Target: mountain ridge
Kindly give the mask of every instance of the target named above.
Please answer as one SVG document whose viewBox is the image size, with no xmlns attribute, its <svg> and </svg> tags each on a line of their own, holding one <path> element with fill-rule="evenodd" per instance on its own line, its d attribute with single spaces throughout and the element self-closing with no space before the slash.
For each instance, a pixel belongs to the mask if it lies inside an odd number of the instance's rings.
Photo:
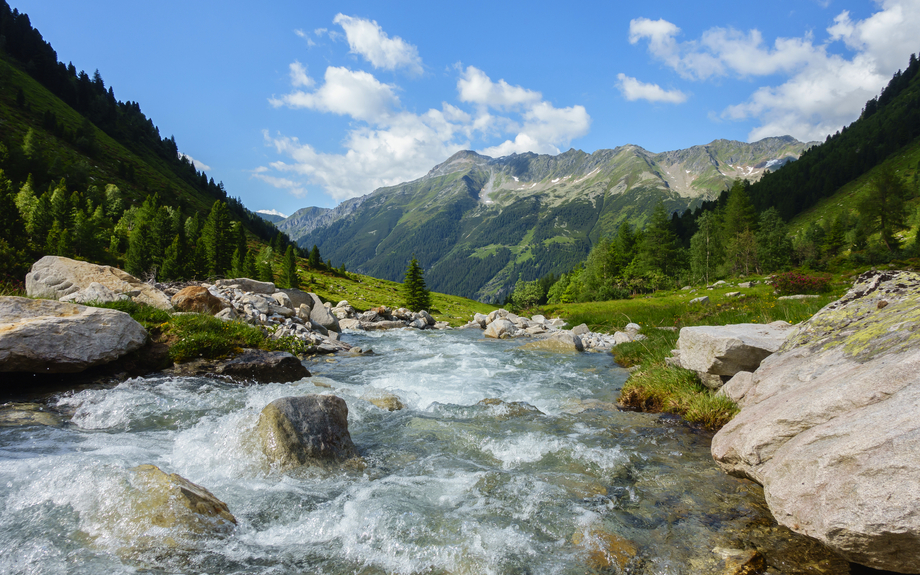
<svg viewBox="0 0 920 575">
<path fill-rule="evenodd" d="M 736 178 L 757 179 L 770 167 L 796 159 L 810 145 L 785 136 L 748 143 L 726 140 L 655 154 L 633 144 L 588 153 L 574 148 L 554 156 L 526 153 L 493 158 L 468 150 L 457 152 L 415 180 L 375 190 L 369 194 L 348 200 L 333 208 L 303 208 L 276 225 L 306 249 L 316 244 L 325 256 L 360 273 L 398 280 L 412 254 L 418 258 L 433 289 L 494 301 L 501 298 L 519 277 L 526 279 L 566 271 L 586 256 L 592 244 L 625 222 L 641 227 L 659 199 L 672 212 L 691 209 L 726 190 Z"/>
</svg>

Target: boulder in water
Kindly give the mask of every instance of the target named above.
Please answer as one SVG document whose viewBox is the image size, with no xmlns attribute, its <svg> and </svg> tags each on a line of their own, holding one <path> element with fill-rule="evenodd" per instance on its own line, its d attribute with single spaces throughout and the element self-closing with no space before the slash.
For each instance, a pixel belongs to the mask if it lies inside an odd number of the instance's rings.
<svg viewBox="0 0 920 575">
<path fill-rule="evenodd" d="M 484 332 L 484 336 L 487 337 L 499 339 L 513 336 L 517 329 L 515 325 L 509 320 L 502 318 L 498 318 L 489 323 Z"/>
<path fill-rule="evenodd" d="M 267 405 L 260 414 L 257 429 L 263 451 L 271 463 L 283 469 L 294 468 L 302 465 L 344 461 L 357 455 L 357 451 L 348 431 L 348 410 L 345 401 L 333 395 L 306 395 L 308 396 L 280 398 Z"/>
<path fill-rule="evenodd" d="M 573 332 L 567 331 L 556 331 L 547 337 L 535 340 L 523 345 L 520 349 L 525 350 L 534 350 L 564 353 L 565 352 L 580 352 L 584 351 L 584 346 L 581 337 Z"/>
</svg>

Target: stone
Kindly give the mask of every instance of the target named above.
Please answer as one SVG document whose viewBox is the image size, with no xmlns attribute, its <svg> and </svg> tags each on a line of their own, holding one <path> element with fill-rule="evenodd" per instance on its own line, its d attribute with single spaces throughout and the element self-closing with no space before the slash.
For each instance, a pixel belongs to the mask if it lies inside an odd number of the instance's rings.
<svg viewBox="0 0 920 575">
<path fill-rule="evenodd" d="M 586 324 L 584 323 L 579 325 L 572 328 L 571 332 L 576 335 L 584 335 L 590 333 L 590 330 Z"/>
<path fill-rule="evenodd" d="M 221 279 L 216 281 L 215 285 L 218 287 L 238 286 L 239 289 L 246 292 L 269 295 L 273 294 L 276 290 L 275 284 L 271 282 L 263 282 L 247 278 L 236 278 L 234 279 Z"/>
<path fill-rule="evenodd" d="M 531 335 L 539 335 L 547 332 L 546 328 L 541 324 L 537 324 L 527 328 L 523 331 Z"/>
<path fill-rule="evenodd" d="M 750 288 L 754 286 L 758 282 L 754 281 L 749 281 L 745 282 L 742 282 L 738 284 L 739 289 L 740 288 Z"/>
<path fill-rule="evenodd" d="M 45 256 L 34 263 L 26 278 L 26 291 L 28 296 L 33 298 L 58 299 L 89 287 L 93 283 L 98 283 L 115 293 L 129 295 L 133 301 L 166 310 L 173 310 L 168 297 L 151 285 L 143 282 L 124 271 L 117 268 L 82 262 L 59 256 Z"/>
<path fill-rule="evenodd" d="M 0 372 L 63 373 L 74 373 L 113 361 L 143 346 L 148 340 L 147 331 L 127 314 L 119 311 L 54 301 L 7 296 L 0 298 Z"/>
<path fill-rule="evenodd" d="M 477 312 L 474 316 L 473 321 L 478 324 L 480 328 L 485 328 L 488 322 L 488 316 Z"/>
<path fill-rule="evenodd" d="M 698 304 L 705 305 L 710 303 L 710 300 L 708 296 L 702 296 L 700 297 L 694 298 L 689 301 L 690 304 Z"/>
<path fill-rule="evenodd" d="M 104 285 L 97 282 L 91 282 L 89 286 L 71 294 L 61 297 L 59 301 L 78 304 L 99 303 L 111 303 L 117 301 L 124 301 L 132 299 L 128 295 L 113 292 Z"/>
<path fill-rule="evenodd" d="M 382 321 L 370 322 L 361 322 L 360 324 L 363 329 L 367 331 L 374 331 L 405 328 L 406 326 L 405 322 L 397 320 L 388 321 L 387 319 Z"/>
<path fill-rule="evenodd" d="M 298 305 L 294 305 L 290 297 L 283 291 L 278 291 L 270 295 L 275 302 L 279 306 L 284 307 L 292 310 L 297 308 L 299 304 Z"/>
<path fill-rule="evenodd" d="M 628 343 L 633 341 L 632 336 L 626 332 L 616 331 L 613 336 L 614 340 L 614 344 L 617 345 L 624 343 Z"/>
<path fill-rule="evenodd" d="M 807 294 L 797 294 L 795 295 L 790 295 L 777 297 L 777 300 L 795 300 L 814 299 L 820 297 L 819 295 Z"/>
<path fill-rule="evenodd" d="M 625 326 L 625 330 L 628 332 L 638 332 L 641 330 L 641 326 L 638 324 L 631 322 Z"/>
<path fill-rule="evenodd" d="M 60 415 L 50 412 L 42 405 L 35 403 L 9 403 L 0 406 L 0 427 L 18 427 L 36 425 L 55 427 L 60 427 L 63 423 L 63 419 Z"/>
<path fill-rule="evenodd" d="M 500 419 L 508 419 L 518 417 L 533 415 L 545 415 L 539 409 L 532 405 L 523 401 L 511 402 L 507 402 L 497 398 L 487 398 L 478 402 L 477 405 L 487 408 L 493 415 Z"/>
<path fill-rule="evenodd" d="M 226 321 L 231 321 L 235 320 L 240 317 L 232 307 L 228 307 L 215 314 L 216 318 Z"/>
<path fill-rule="evenodd" d="M 345 318 L 339 320 L 339 325 L 342 330 L 350 329 L 351 330 L 356 330 L 363 329 L 360 320 L 353 318 Z"/>
<path fill-rule="evenodd" d="M 306 321 L 310 319 L 311 308 L 304 304 L 300 304 L 296 311 L 296 316 L 302 320 Z"/>
<path fill-rule="evenodd" d="M 722 558 L 721 571 L 721 575 L 758 575 L 764 572 L 767 567 L 766 560 L 762 554 L 756 550 L 752 549 L 730 549 L 717 547 L 712 551 Z"/>
<path fill-rule="evenodd" d="M 210 293 L 207 288 L 199 286 L 188 286 L 176 293 L 170 300 L 173 307 L 180 311 L 202 313 L 214 315 L 220 311 L 227 305 L 224 301 Z"/>
<path fill-rule="evenodd" d="M 719 390 L 719 394 L 723 395 L 737 403 L 744 397 L 751 388 L 753 384 L 753 373 L 746 371 L 739 371 L 728 381 L 724 383 Z"/>
<path fill-rule="evenodd" d="M 257 426 L 257 431 L 263 452 L 272 464 L 283 470 L 308 464 L 318 464 L 342 461 L 357 456 L 357 450 L 348 431 L 348 409 L 344 400 L 334 395 L 308 395 L 306 396 L 280 398 L 268 404 L 261 412 Z"/>
<path fill-rule="evenodd" d="M 531 321 L 535 322 L 533 323 L 543 324 L 547 321 L 546 320 L 545 316 L 537 314 L 537 315 L 532 316 Z"/>
<path fill-rule="evenodd" d="M 763 485 L 766 502 L 778 523 L 816 539 L 850 561 L 881 570 L 911 573 L 920 565 L 920 451 L 920 311 L 920 273 L 897 271 L 874 271 L 861 275 L 846 296 L 828 305 L 794 330 L 776 353 L 767 358 L 753 374 L 751 385 L 738 400 L 741 411 L 712 438 L 712 455 L 727 473 L 751 479 Z M 888 305 L 878 310 L 878 301 L 888 301 Z"/>
<path fill-rule="evenodd" d="M 214 360 L 205 360 L 201 359 L 175 365 L 165 371 L 173 375 L 190 376 L 218 375 L 228 377 L 235 380 L 262 383 L 283 383 L 297 381 L 311 375 L 298 358 L 287 352 L 273 351 L 246 348 L 239 354 L 228 359 Z"/>
<path fill-rule="evenodd" d="M 740 296 L 743 294 L 740 292 L 735 291 L 733 292 L 726 292 L 723 297 L 731 298 Z"/>
<path fill-rule="evenodd" d="M 306 305 L 312 308 L 313 303 L 313 299 L 308 292 L 305 292 L 299 289 L 293 288 L 295 289 L 281 289 L 273 293 L 273 297 L 275 294 L 282 293 L 290 300 L 291 304 L 289 307 L 295 309 L 302 305 Z"/>
<path fill-rule="evenodd" d="M 434 326 L 436 322 L 434 318 L 425 310 L 421 310 L 419 313 L 419 316 L 426 321 L 427 325 Z"/>
<path fill-rule="evenodd" d="M 315 323 L 322 326 L 328 330 L 339 332 L 341 331 L 338 318 L 332 313 L 330 308 L 325 307 L 317 295 L 311 293 L 310 295 L 313 299 L 313 303 L 310 314 L 310 320 Z"/>
<path fill-rule="evenodd" d="M 580 352 L 584 351 L 584 346 L 582 340 L 579 335 L 569 331 L 558 331 L 551 334 L 550 336 L 532 341 L 521 346 L 520 349 L 532 351 L 536 350 L 554 352 Z"/>
<path fill-rule="evenodd" d="M 638 555 L 638 548 L 634 543 L 614 533 L 601 529 L 596 528 L 584 531 L 580 530 L 575 532 L 572 537 L 572 544 L 587 551 L 588 557 L 588 566 L 596 571 L 616 569 L 616 572 L 627 572 L 627 568 L 632 560 Z"/>
<path fill-rule="evenodd" d="M 360 398 L 369 402 L 379 408 L 388 411 L 397 411 L 405 409 L 405 405 L 400 400 L 397 396 L 391 393 L 382 391 L 374 391 L 365 395 Z"/>
<path fill-rule="evenodd" d="M 484 336 L 486 337 L 499 339 L 503 336 L 513 336 L 517 329 L 511 321 L 503 318 L 493 320 L 491 323 L 490 322 L 484 331 Z"/>
<path fill-rule="evenodd" d="M 410 322 L 407 327 L 418 329 L 424 329 L 430 326 L 424 318 L 419 318 Z"/>
<path fill-rule="evenodd" d="M 722 326 L 696 326 L 681 328 L 678 343 L 682 367 L 702 373 L 731 376 L 740 371 L 754 371 L 767 356 L 777 351 L 793 327 L 785 322 L 774 322 L 770 324 L 738 324 Z"/>
<path fill-rule="evenodd" d="M 553 318 L 545 323 L 551 327 L 558 328 L 565 327 L 566 323 L 564 319 L 558 318 Z"/>
<path fill-rule="evenodd" d="M 199 534 L 218 533 L 231 531 L 237 523 L 236 519 L 230 512 L 228 506 L 203 487 L 191 482 L 177 474 L 168 474 L 156 466 L 147 464 L 134 468 L 133 487 L 138 490 L 139 500 L 135 506 L 136 515 L 133 519 L 136 523 L 147 524 L 165 529 L 180 529 L 187 533 Z"/>
</svg>

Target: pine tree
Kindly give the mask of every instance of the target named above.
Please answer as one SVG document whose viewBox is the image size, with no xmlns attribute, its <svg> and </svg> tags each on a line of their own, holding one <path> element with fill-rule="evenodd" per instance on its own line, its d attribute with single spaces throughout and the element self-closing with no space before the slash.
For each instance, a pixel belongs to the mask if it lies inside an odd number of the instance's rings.
<svg viewBox="0 0 920 575">
<path fill-rule="evenodd" d="M 151 271 L 152 263 L 150 257 L 150 229 L 149 224 L 145 221 L 141 221 L 131 232 L 129 237 L 128 248 L 125 258 L 125 268 L 127 272 L 140 279 L 145 279 L 146 274 Z"/>
<path fill-rule="evenodd" d="M 901 179 L 889 164 L 877 170 L 870 180 L 869 193 L 859 204 L 858 208 L 870 231 L 879 233 L 882 242 L 888 250 L 892 251 L 900 247 L 900 240 L 895 236 L 896 232 L 910 228 L 907 221 L 908 213 L 906 202 L 909 190 L 903 179 Z"/>
<path fill-rule="evenodd" d="M 423 276 L 423 272 L 416 258 L 413 256 L 406 271 L 403 286 L 403 290 L 404 306 L 413 311 L 428 310 L 431 306 L 431 300 L 430 293 L 426 287 Z"/>
<path fill-rule="evenodd" d="M 758 231 L 756 235 L 757 241 L 757 250 L 762 272 L 769 273 L 782 270 L 790 265 L 793 250 L 791 241 L 789 240 L 787 227 L 776 208 L 770 208 L 761 213 Z"/>
<path fill-rule="evenodd" d="M 265 246 L 259 253 L 256 263 L 258 279 L 259 281 L 270 282 L 274 281 L 273 263 L 274 255 L 272 248 L 269 246 Z"/>
<path fill-rule="evenodd" d="M 253 251 L 247 250 L 247 253 L 245 257 L 241 277 L 253 279 L 257 279 L 258 273 L 256 262 L 256 257 Z"/>
<path fill-rule="evenodd" d="M 16 248 L 20 248 L 24 247 L 26 236 L 26 231 L 24 222 L 19 210 L 16 205 L 14 198 L 12 184 L 5 176 L 2 169 L 0 169 L 0 239 L 6 240 L 9 245 Z"/>
<path fill-rule="evenodd" d="M 747 230 L 756 231 L 757 223 L 757 213 L 752 204 L 748 191 L 750 184 L 745 180 L 736 180 L 729 193 L 724 212 L 723 221 L 723 237 L 726 242 L 730 241 L 738 234 Z"/>
<path fill-rule="evenodd" d="M 722 264 L 723 254 L 722 240 L 715 214 L 709 210 L 701 214 L 697 221 L 698 230 L 691 239 L 690 246 L 690 257 L 691 273 L 694 281 L 701 280 L 707 284 L 710 283 L 711 274 Z"/>
<path fill-rule="evenodd" d="M 680 264 L 679 248 L 677 238 L 671 227 L 671 223 L 663 203 L 659 201 L 655 207 L 648 225 L 645 230 L 638 256 L 639 269 L 645 272 L 658 272 L 667 277 L 674 275 Z"/>
<path fill-rule="evenodd" d="M 292 245 L 288 245 L 284 257 L 281 281 L 283 285 L 290 289 L 299 289 L 300 285 L 297 270 L 296 259 Z"/>
<path fill-rule="evenodd" d="M 183 248 L 181 244 L 185 242 L 177 234 L 168 248 L 166 249 L 163 261 L 158 273 L 160 281 L 173 281 L 181 279 L 184 277 L 182 256 Z"/>
<path fill-rule="evenodd" d="M 214 203 L 202 230 L 201 237 L 206 249 L 208 266 L 208 271 L 211 276 L 222 276 L 230 269 L 235 240 L 232 233 L 230 212 L 225 203 L 218 200 Z"/>
<path fill-rule="evenodd" d="M 318 247 L 314 244 L 309 254 L 308 259 L 308 264 L 310 268 L 315 270 L 320 269 L 322 265 L 322 261 L 320 255 Z"/>
</svg>

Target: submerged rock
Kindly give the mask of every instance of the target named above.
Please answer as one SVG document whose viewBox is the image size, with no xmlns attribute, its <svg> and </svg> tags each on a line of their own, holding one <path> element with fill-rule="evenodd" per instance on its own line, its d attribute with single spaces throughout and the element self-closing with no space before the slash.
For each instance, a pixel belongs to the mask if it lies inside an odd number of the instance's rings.
<svg viewBox="0 0 920 575">
<path fill-rule="evenodd" d="M 586 531 L 579 530 L 572 535 L 572 543 L 586 551 L 588 555 L 588 566 L 595 570 L 607 570 L 614 568 L 619 572 L 625 572 L 630 563 L 638 554 L 638 548 L 634 543 L 614 533 L 601 529 L 594 529 Z"/>
<path fill-rule="evenodd" d="M 0 372 L 63 373 L 76 373 L 98 365 L 109 363 L 143 346 L 147 341 L 147 331 L 127 314 L 119 311 L 46 300 L 6 296 L 0 298 Z"/>
<path fill-rule="evenodd" d="M 0 405 L 0 427 L 15 427 L 35 425 L 58 427 L 63 424 L 63 418 L 59 415 L 49 412 L 42 405 L 34 403 L 13 403 L 9 404 Z"/>
<path fill-rule="evenodd" d="M 405 409 L 405 406 L 397 396 L 388 392 L 379 391 L 366 394 L 361 398 L 380 408 L 389 411 L 397 411 Z"/>
<path fill-rule="evenodd" d="M 712 455 L 726 472 L 761 483 L 771 511 L 781 525 L 815 538 L 853 562 L 902 573 L 915 573 L 920 562 L 920 503 L 920 404 L 920 274 L 909 272 L 872 272 L 862 275 L 843 298 L 827 306 L 797 328 L 774 355 L 768 357 L 736 396 L 742 409 L 737 416 L 717 433 L 712 442 Z"/>
<path fill-rule="evenodd" d="M 338 397 L 330 395 L 308 395 L 308 396 L 280 398 L 267 405 L 261 412 L 257 426 L 257 430 L 263 451 L 273 465 L 286 469 L 304 465 L 343 461 L 356 456 L 357 451 L 348 431 L 348 410 L 345 401 Z"/>
</svg>

